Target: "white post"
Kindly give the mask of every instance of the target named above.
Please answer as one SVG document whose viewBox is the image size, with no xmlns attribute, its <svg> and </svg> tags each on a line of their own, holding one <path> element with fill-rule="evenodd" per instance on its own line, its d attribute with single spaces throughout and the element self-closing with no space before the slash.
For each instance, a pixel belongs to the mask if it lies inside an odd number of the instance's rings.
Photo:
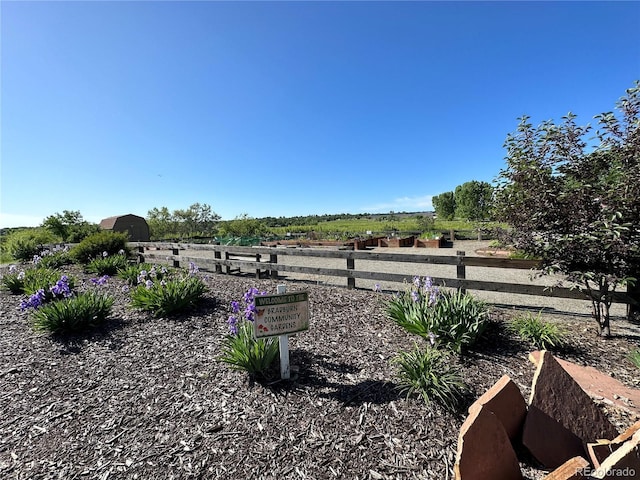
<svg viewBox="0 0 640 480">
<path fill-rule="evenodd" d="M 289 355 L 288 334 L 278 336 L 279 342 L 280 365 L 281 379 L 290 379 L 290 368 Z M 286 285 L 277 285 L 277 293 L 280 294 L 286 293 Z"/>
</svg>

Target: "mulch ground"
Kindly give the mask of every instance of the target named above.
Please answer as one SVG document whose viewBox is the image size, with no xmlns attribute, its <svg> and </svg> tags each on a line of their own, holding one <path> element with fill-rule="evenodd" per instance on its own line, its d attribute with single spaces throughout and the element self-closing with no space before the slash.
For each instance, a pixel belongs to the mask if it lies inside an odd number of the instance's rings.
<svg viewBox="0 0 640 480">
<path fill-rule="evenodd" d="M 406 398 L 398 392 L 393 358 L 399 351 L 411 349 L 415 339 L 384 317 L 384 301 L 390 294 L 328 286 L 212 274 L 205 279 L 210 288 L 205 300 L 195 311 L 177 317 L 157 319 L 129 307 L 121 288 L 123 283 L 114 277 L 105 288 L 118 299 L 109 322 L 93 334 L 54 336 L 33 333 L 26 313 L 18 310 L 19 297 L 0 292 L 0 477 L 15 479 L 185 479 L 189 478 L 252 479 L 290 478 L 311 479 L 452 479 L 458 433 L 465 416 L 448 414 L 436 407 L 427 407 L 419 398 Z M 275 293 L 277 283 L 286 283 L 289 291 L 308 290 L 310 299 L 311 329 L 290 338 L 290 357 L 295 370 L 293 381 L 258 382 L 218 361 L 232 300 L 238 300 L 251 285 Z M 490 329 L 475 350 L 460 360 L 470 391 L 466 406 L 507 373 L 527 397 L 534 370 L 526 356 L 534 347 L 505 332 L 504 324 L 514 311 L 494 309 Z M 639 387 L 640 375 L 625 356 L 640 345 L 640 335 L 622 319 L 614 319 L 613 333 L 625 331 L 607 340 L 597 338 L 592 320 L 568 316 L 557 318 L 571 333 L 569 347 L 558 355 L 568 360 L 605 371 L 629 386 Z M 620 430 L 636 420 L 632 414 L 601 405 Z M 542 473 L 525 460 L 522 464 L 526 479 L 541 479 Z M 74 269 L 80 288 L 92 288 L 86 274 Z"/>
</svg>

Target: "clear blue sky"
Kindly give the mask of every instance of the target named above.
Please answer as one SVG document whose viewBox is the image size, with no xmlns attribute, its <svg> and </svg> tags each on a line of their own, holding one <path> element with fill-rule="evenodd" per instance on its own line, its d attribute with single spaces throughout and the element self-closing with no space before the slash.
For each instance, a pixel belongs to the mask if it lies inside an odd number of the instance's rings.
<svg viewBox="0 0 640 480">
<path fill-rule="evenodd" d="M 247 213 L 250 217 L 431 210 L 431 197 L 471 180 L 492 181 L 504 165 L 504 140 L 517 126 L 517 117 L 528 113 L 534 123 L 575 112 L 580 123 L 592 122 L 593 115 L 609 110 L 640 75 L 640 2 L 158 2 L 39 2 L 1 1 L 1 226 L 37 226 L 46 216 L 65 210 L 79 210 L 88 221 L 129 213 L 145 216 L 152 207 L 180 209 L 197 202 L 208 204 L 225 220 Z"/>
</svg>

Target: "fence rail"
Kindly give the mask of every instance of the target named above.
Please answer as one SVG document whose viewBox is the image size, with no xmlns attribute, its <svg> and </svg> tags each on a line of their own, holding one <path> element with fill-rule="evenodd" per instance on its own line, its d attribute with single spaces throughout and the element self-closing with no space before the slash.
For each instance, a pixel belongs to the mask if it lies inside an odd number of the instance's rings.
<svg viewBox="0 0 640 480">
<path fill-rule="evenodd" d="M 537 261 L 517 259 L 482 257 L 468 257 L 462 250 L 451 256 L 375 252 L 367 251 L 306 249 L 294 248 L 259 247 L 152 242 L 131 242 L 130 246 L 137 250 L 140 261 L 153 261 L 170 264 L 176 267 L 185 266 L 190 262 L 196 263 L 200 268 L 213 272 L 230 274 L 243 271 L 255 272 L 256 277 L 278 278 L 278 272 L 287 272 L 346 278 L 347 288 L 356 288 L 356 279 L 402 283 L 412 280 L 414 274 L 374 272 L 355 269 L 355 261 L 362 260 L 400 263 L 447 265 L 452 265 L 452 277 L 433 277 L 434 283 L 454 288 L 571 299 L 589 300 L 588 292 L 578 288 L 554 287 L 539 285 L 466 279 L 466 267 L 482 267 L 506 269 L 534 269 L 539 265 Z M 341 259 L 345 261 L 345 268 L 329 268 L 292 265 L 278 263 L 278 257 L 284 256 Z M 615 292 L 613 296 L 614 303 L 635 303 L 625 292 Z M 211 252 L 209 256 L 189 256 L 190 252 Z M 171 251 L 170 255 L 157 253 L 158 251 Z"/>
</svg>

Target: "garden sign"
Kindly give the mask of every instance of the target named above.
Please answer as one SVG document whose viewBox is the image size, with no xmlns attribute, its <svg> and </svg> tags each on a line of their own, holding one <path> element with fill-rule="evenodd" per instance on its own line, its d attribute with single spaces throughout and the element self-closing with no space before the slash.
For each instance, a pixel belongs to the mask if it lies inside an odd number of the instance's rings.
<svg viewBox="0 0 640 480">
<path fill-rule="evenodd" d="M 255 296 L 255 303 L 256 312 L 254 324 L 255 337 L 259 338 L 285 335 L 309 329 L 309 313 L 308 292 L 293 292 L 291 293 L 283 293 L 272 295 Z"/>
</svg>

